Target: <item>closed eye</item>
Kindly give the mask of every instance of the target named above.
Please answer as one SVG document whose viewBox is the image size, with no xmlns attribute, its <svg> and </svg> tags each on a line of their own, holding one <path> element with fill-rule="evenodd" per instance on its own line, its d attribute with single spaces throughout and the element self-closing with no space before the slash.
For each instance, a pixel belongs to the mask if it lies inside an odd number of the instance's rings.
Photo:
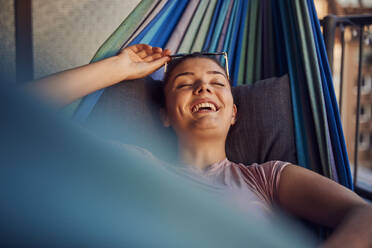
<svg viewBox="0 0 372 248">
<path fill-rule="evenodd" d="M 190 87 L 193 85 L 189 83 L 184 83 L 179 85 L 175 88 L 178 89 L 185 88 L 186 87 Z"/>
<path fill-rule="evenodd" d="M 222 86 L 222 87 L 226 85 L 225 84 L 220 82 L 212 82 L 213 85 Z"/>
</svg>

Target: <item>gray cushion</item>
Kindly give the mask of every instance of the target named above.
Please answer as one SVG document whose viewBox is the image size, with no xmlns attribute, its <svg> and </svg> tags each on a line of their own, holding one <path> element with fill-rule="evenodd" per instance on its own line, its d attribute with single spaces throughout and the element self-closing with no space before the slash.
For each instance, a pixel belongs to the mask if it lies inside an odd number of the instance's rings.
<svg viewBox="0 0 372 248">
<path fill-rule="evenodd" d="M 175 133 L 169 128 L 164 128 L 161 122 L 159 113 L 160 105 L 159 103 L 162 96 L 161 86 L 161 82 L 153 80 L 149 77 L 147 78 L 123 82 L 106 89 L 90 114 L 87 120 L 86 125 L 94 131 L 99 130 L 99 135 L 103 135 L 106 138 L 122 142 L 128 144 L 133 144 L 147 149 L 155 155 L 162 158 L 171 156 L 176 154 L 177 149 Z"/>
<path fill-rule="evenodd" d="M 296 158 L 291 104 L 288 77 L 284 76 L 280 78 L 272 78 L 260 81 L 252 85 L 239 86 L 233 89 L 234 98 L 238 108 L 238 118 L 236 124 L 230 129 L 226 145 L 227 155 L 230 160 L 248 165 L 255 162 L 260 163 L 271 160 L 279 160 L 297 163 Z M 162 98 L 161 87 L 161 82 L 147 78 L 120 83 L 106 89 L 88 118 L 87 125 L 94 128 L 99 127 L 100 133 L 111 139 L 119 140 L 124 143 L 134 144 L 146 148 L 157 156 L 164 158 L 165 154 L 176 154 L 176 139 L 172 130 L 162 126 L 159 116 L 159 102 Z M 134 135 L 122 135 L 126 131 Z M 106 130 L 102 134 L 102 127 Z"/>
<path fill-rule="evenodd" d="M 279 160 L 297 163 L 294 133 L 290 90 L 288 76 L 286 75 L 279 78 L 271 78 L 259 81 L 251 85 L 238 86 L 233 89 L 234 100 L 238 109 L 237 122 L 230 130 L 226 144 L 226 150 L 228 158 L 235 162 L 241 162 L 247 165 L 255 162 L 260 163 L 272 160 Z"/>
</svg>

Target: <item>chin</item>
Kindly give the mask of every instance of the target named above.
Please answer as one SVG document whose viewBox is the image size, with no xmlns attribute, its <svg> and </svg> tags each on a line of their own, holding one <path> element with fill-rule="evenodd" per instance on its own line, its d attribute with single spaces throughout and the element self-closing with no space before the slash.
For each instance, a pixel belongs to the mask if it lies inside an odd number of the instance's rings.
<svg viewBox="0 0 372 248">
<path fill-rule="evenodd" d="M 215 121 L 210 119 L 205 118 L 200 120 L 194 121 L 192 122 L 191 126 L 193 129 L 200 130 L 215 130 L 219 128 L 220 126 Z"/>
</svg>

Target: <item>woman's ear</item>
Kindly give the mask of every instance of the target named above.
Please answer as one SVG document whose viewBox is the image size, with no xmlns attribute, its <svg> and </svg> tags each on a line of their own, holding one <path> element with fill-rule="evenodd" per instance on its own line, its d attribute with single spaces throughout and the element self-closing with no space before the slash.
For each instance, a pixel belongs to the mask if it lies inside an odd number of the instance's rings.
<svg viewBox="0 0 372 248">
<path fill-rule="evenodd" d="M 160 108 L 160 115 L 162 122 L 165 128 L 166 127 L 170 127 L 170 122 L 167 112 L 165 108 Z"/>
<path fill-rule="evenodd" d="M 237 111 L 237 107 L 234 103 L 233 106 L 233 110 L 231 122 L 231 125 L 234 125 L 236 123 Z"/>
</svg>

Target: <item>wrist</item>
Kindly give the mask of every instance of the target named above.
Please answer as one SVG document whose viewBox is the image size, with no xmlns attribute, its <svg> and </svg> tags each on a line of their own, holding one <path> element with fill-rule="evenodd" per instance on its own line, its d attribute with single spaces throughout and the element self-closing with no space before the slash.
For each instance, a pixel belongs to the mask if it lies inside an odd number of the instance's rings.
<svg viewBox="0 0 372 248">
<path fill-rule="evenodd" d="M 131 72 L 127 71 L 127 65 L 124 60 L 120 57 L 116 55 L 109 58 L 107 59 L 110 60 L 112 71 L 110 72 L 117 80 L 115 81 L 120 82 L 130 77 L 130 73 Z"/>
</svg>

